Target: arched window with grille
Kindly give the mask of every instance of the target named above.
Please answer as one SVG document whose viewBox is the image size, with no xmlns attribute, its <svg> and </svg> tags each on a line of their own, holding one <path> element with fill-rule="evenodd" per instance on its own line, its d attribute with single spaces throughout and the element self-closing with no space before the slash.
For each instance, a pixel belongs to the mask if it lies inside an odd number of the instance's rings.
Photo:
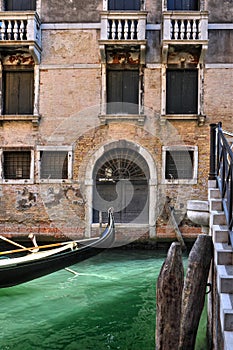
<svg viewBox="0 0 233 350">
<path fill-rule="evenodd" d="M 116 223 L 125 223 L 148 224 L 148 192 L 149 171 L 148 166 L 144 158 L 134 150 L 122 148 L 115 148 L 105 153 L 96 163 L 93 174 L 94 181 L 93 204 L 93 222 L 96 223 L 100 221 L 100 211 L 104 221 L 108 207 L 113 206 L 114 210 L 114 215 Z"/>
</svg>

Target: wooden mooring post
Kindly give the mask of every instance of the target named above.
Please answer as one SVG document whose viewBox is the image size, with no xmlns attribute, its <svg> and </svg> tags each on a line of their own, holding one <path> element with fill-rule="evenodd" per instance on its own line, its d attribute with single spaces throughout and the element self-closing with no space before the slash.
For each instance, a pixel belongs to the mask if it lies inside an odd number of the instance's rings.
<svg viewBox="0 0 233 350">
<path fill-rule="evenodd" d="M 182 260 L 182 253 L 181 244 L 177 242 L 173 242 L 168 252 L 167 257 L 161 269 L 157 282 L 157 286 L 156 301 L 157 305 L 156 314 L 156 350 L 173 350 L 178 349 L 179 341 L 179 329 L 180 325 L 179 321 L 181 317 L 181 308 L 182 292 L 184 280 L 184 272 Z"/>
<path fill-rule="evenodd" d="M 194 350 L 198 327 L 205 300 L 206 289 L 211 260 L 213 255 L 213 246 L 211 236 L 202 234 L 198 236 L 189 255 L 187 272 L 184 283 L 184 273 L 182 259 L 182 251 L 180 243 L 172 243 L 167 255 L 167 257 L 161 269 L 157 282 L 157 290 L 156 295 L 157 299 L 156 322 L 156 350 Z"/>
<path fill-rule="evenodd" d="M 180 335 L 179 350 L 192 350 L 195 348 L 195 344 L 198 327 L 205 301 L 206 288 L 207 284 L 210 266 L 213 255 L 213 248 L 212 237 L 207 235 L 202 234 L 198 236 L 189 255 L 188 264 L 182 298 L 182 308 L 180 326 Z"/>
</svg>

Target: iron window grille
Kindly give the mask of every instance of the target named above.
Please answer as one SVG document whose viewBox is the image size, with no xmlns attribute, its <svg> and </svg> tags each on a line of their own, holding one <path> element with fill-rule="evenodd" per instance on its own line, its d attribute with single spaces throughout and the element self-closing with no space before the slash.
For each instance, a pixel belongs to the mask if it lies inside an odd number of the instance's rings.
<svg viewBox="0 0 233 350">
<path fill-rule="evenodd" d="M 4 151 L 3 154 L 3 178 L 6 179 L 13 180 L 17 180 L 30 179 L 31 157 L 31 151 Z"/>
</svg>

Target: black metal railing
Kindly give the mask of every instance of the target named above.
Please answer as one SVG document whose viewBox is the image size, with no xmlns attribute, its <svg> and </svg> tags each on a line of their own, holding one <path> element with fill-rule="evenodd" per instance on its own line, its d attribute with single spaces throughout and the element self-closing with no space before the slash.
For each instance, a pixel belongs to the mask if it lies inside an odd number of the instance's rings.
<svg viewBox="0 0 233 350">
<path fill-rule="evenodd" d="M 228 138 L 232 138 L 233 143 L 233 133 L 227 132 L 222 129 L 222 122 L 217 124 L 210 124 L 210 167 L 209 179 L 212 180 L 217 179 L 217 185 L 220 191 L 222 202 L 222 204 L 225 215 L 229 233 L 229 244 L 233 245 L 233 154 L 232 147 L 231 143 Z"/>
</svg>

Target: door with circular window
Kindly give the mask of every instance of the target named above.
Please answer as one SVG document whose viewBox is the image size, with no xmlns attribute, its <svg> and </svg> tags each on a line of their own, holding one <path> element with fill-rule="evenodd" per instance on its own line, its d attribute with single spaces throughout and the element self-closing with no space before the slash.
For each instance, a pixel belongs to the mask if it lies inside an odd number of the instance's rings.
<svg viewBox="0 0 233 350">
<path fill-rule="evenodd" d="M 148 166 L 144 158 L 134 150 L 122 148 L 116 148 L 105 153 L 96 163 L 93 174 L 94 180 L 93 203 L 93 222 L 96 223 L 102 221 L 106 221 L 108 207 L 113 207 L 115 222 L 125 224 L 148 224 L 148 191 L 149 171 Z"/>
</svg>

